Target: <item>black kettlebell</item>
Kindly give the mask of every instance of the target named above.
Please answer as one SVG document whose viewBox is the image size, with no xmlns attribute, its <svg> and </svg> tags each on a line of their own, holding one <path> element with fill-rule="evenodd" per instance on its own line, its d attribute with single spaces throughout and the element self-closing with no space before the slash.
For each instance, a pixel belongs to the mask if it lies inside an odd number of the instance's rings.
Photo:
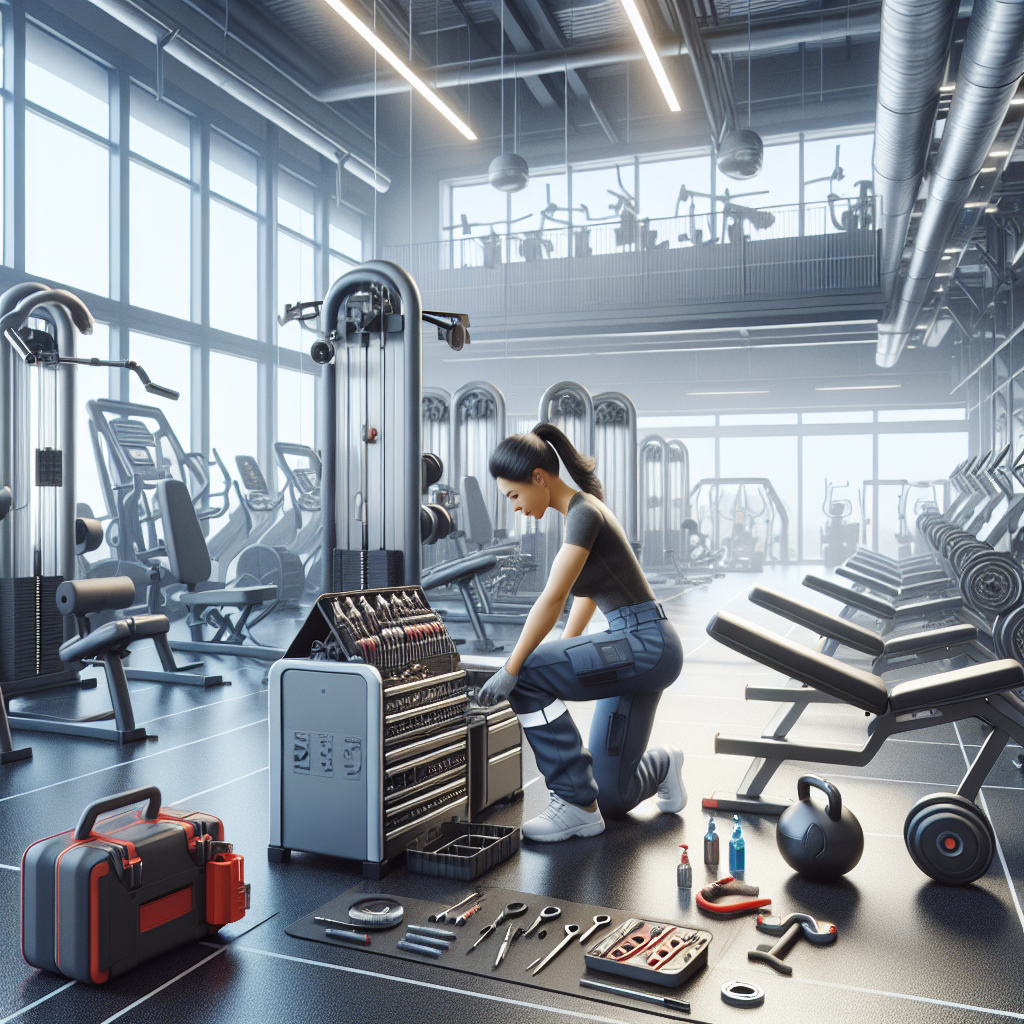
<svg viewBox="0 0 1024 1024">
<path fill-rule="evenodd" d="M 861 825 L 849 809 L 843 806 L 841 795 L 836 787 L 819 776 L 808 774 L 799 778 L 797 790 L 798 801 L 787 808 L 779 818 L 776 835 L 778 848 L 785 861 L 802 876 L 814 880 L 834 880 L 853 869 L 862 856 L 864 841 Z M 821 790 L 828 798 L 827 809 L 812 802 L 810 792 L 812 787 Z"/>
</svg>

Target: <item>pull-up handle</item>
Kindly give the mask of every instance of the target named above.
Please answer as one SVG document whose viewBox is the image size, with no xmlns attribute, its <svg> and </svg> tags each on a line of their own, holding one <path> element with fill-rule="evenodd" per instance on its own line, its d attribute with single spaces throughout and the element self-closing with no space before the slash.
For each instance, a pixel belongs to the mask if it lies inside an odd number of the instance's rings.
<svg viewBox="0 0 1024 1024">
<path fill-rule="evenodd" d="M 147 786 L 119 793 L 93 802 L 84 809 L 73 836 L 78 841 L 83 841 L 89 838 L 97 818 L 101 814 L 145 800 L 149 800 L 144 815 L 146 820 L 157 820 L 162 800 L 160 790 L 154 786 Z"/>
</svg>

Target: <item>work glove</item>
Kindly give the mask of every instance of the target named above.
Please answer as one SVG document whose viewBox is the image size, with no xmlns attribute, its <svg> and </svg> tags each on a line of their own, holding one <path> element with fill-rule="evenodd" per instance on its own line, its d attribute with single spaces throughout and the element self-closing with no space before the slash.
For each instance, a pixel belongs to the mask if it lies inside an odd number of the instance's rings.
<svg viewBox="0 0 1024 1024">
<path fill-rule="evenodd" d="M 503 666 L 487 680 L 480 689 L 477 695 L 477 700 L 480 705 L 486 707 L 492 706 L 506 700 L 518 682 L 518 675 L 513 675 Z"/>
</svg>

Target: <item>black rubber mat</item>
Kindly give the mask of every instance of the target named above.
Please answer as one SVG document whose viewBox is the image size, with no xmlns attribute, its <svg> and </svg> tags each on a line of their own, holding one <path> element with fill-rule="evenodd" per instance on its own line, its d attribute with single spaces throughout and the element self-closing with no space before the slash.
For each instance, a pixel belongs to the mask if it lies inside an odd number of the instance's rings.
<svg viewBox="0 0 1024 1024">
<path fill-rule="evenodd" d="M 445 906 L 408 897 L 394 898 L 404 906 L 403 923 L 388 930 L 370 932 L 372 942 L 364 951 L 436 966 L 466 974 L 484 976 L 675 1019 L 694 1020 L 651 1004 L 582 988 L 578 983 L 582 976 L 647 993 L 686 1000 L 687 982 L 678 988 L 666 988 L 587 969 L 584 960 L 584 950 L 634 914 L 615 909 L 544 898 L 533 894 L 470 885 L 453 893 L 451 904 L 473 891 L 485 891 L 484 908 L 463 927 L 429 924 L 428 917 Z M 386 884 L 363 883 L 293 923 L 285 932 L 294 937 L 362 951 L 361 947 L 326 936 L 325 927 L 314 922 L 316 916 L 346 921 L 349 906 L 371 893 L 386 893 Z M 528 911 L 512 923 L 527 930 L 545 906 L 555 905 L 561 908 L 562 916 L 539 926 L 531 935 L 513 944 L 499 969 L 493 966 L 509 923 L 503 924 L 471 953 L 467 952 L 485 927 L 493 922 L 507 904 L 526 903 Z M 396 948 L 409 924 L 443 928 L 457 932 L 451 948 L 436 959 Z M 565 925 L 579 924 L 581 936 L 590 928 L 598 915 L 608 915 L 612 921 L 581 945 L 577 937 L 536 976 L 526 970 L 533 960 L 548 955 L 565 937 Z M 689 925 L 707 930 L 707 924 L 694 911 Z M 547 936 L 539 941 L 536 934 L 546 928 Z M 716 945 L 712 942 L 708 955 L 714 959 Z"/>
</svg>

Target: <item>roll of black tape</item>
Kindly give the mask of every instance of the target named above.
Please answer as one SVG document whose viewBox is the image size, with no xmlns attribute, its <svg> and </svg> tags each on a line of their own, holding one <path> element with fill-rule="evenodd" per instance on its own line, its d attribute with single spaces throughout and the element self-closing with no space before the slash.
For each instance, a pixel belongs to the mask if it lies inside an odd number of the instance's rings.
<svg viewBox="0 0 1024 1024">
<path fill-rule="evenodd" d="M 721 995 L 722 1001 L 729 1005 L 742 1008 L 752 1008 L 761 1006 L 764 1002 L 765 996 L 764 989 L 753 983 L 737 981 L 731 981 L 722 986 Z"/>
</svg>

